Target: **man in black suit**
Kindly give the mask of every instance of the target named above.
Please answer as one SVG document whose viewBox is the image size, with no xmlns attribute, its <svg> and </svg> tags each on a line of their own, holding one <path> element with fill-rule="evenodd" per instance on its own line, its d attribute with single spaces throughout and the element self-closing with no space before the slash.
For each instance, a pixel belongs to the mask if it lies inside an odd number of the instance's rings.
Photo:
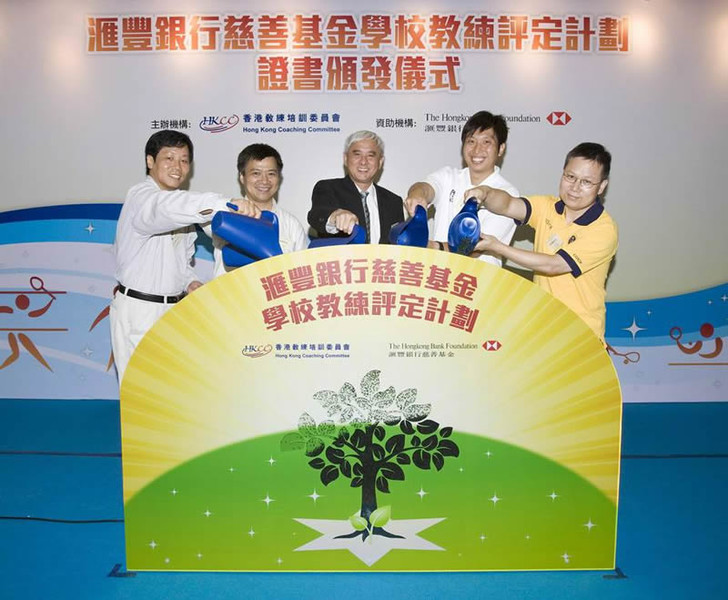
<svg viewBox="0 0 728 600">
<path fill-rule="evenodd" d="M 364 130 L 353 133 L 347 138 L 343 157 L 346 174 L 345 178 L 322 180 L 315 184 L 312 194 L 312 206 L 308 214 L 308 222 L 320 237 L 345 236 L 350 235 L 354 225 L 358 224 L 367 230 L 367 243 L 389 243 L 389 232 L 393 225 L 404 220 L 403 201 L 401 197 L 374 183 L 375 178 L 381 170 L 384 160 L 384 144 L 376 133 Z"/>
</svg>

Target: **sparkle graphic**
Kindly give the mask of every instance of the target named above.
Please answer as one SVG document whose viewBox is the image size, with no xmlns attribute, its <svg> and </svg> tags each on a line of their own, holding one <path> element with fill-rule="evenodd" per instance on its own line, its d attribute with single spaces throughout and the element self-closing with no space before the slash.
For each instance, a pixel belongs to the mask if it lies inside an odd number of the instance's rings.
<svg viewBox="0 0 728 600">
<path fill-rule="evenodd" d="M 278 557 L 277 561 L 276 561 L 279 565 L 283 563 L 283 562 L 282 558 Z"/>
<path fill-rule="evenodd" d="M 631 333 L 633 341 L 635 339 L 636 335 L 639 331 L 646 330 L 646 328 L 639 327 L 636 322 L 636 318 L 634 317 L 633 316 L 633 321 L 631 325 L 630 326 L 626 328 L 622 328 L 622 330 L 628 331 Z"/>
<path fill-rule="evenodd" d="M 203 556 L 203 554 L 198 552 L 196 556 L 198 560 L 202 558 Z"/>
<path fill-rule="evenodd" d="M 360 538 L 337 538 L 337 536 L 348 534 L 352 531 L 351 524 L 345 520 L 294 519 L 302 524 L 321 533 L 322 536 L 298 548 L 294 551 L 337 550 L 347 550 L 368 566 L 371 566 L 392 550 L 436 550 L 441 551 L 445 549 L 422 538 L 417 535 L 422 531 L 444 520 L 444 518 L 433 518 L 429 519 L 390 520 L 385 527 L 391 533 L 402 536 L 402 538 L 390 538 L 378 535 L 370 536 L 363 544 Z"/>
<path fill-rule="evenodd" d="M 271 456 L 268 460 L 267 462 L 269 463 L 271 467 L 276 463 L 276 460 Z"/>
<path fill-rule="evenodd" d="M 231 473 L 235 471 L 234 467 L 230 467 L 229 469 L 229 473 L 230 471 Z"/>
<path fill-rule="evenodd" d="M 256 533 L 251 526 L 250 530 L 247 532 L 250 537 L 252 538 Z"/>
<path fill-rule="evenodd" d="M 724 302 L 728 301 L 728 295 L 724 294 L 720 299 Z"/>
<path fill-rule="evenodd" d="M 269 507 L 271 502 L 274 502 L 275 500 L 271 498 L 270 497 L 268 493 L 267 493 L 265 498 L 260 501 L 265 502 L 267 507 Z"/>
<path fill-rule="evenodd" d="M 87 232 L 88 230 L 89 235 L 91 235 L 95 229 L 90 221 L 88 225 L 86 228 L 84 228 Z"/>
<path fill-rule="evenodd" d="M 175 489 L 173 489 L 169 492 L 174 496 L 176 496 L 178 493 L 179 492 Z"/>
<path fill-rule="evenodd" d="M 493 455 L 492 454 L 490 450 L 489 450 L 484 453 L 488 459 L 489 458 Z"/>
<path fill-rule="evenodd" d="M 425 495 L 429 494 L 421 486 L 420 489 L 416 494 L 419 495 L 421 500 L 423 500 Z"/>
<path fill-rule="evenodd" d="M 584 524 L 585 528 L 586 526 L 589 532 L 590 532 L 592 528 L 596 526 L 596 524 L 592 523 L 591 518 L 590 518 L 588 522 Z"/>
<path fill-rule="evenodd" d="M 561 557 L 564 561 L 564 562 L 568 564 L 570 562 L 571 556 L 567 553 L 565 552 Z"/>
<path fill-rule="evenodd" d="M 483 542 L 487 539 L 487 536 L 485 534 L 481 534 L 479 537 L 480 541 Z"/>
<path fill-rule="evenodd" d="M 315 488 L 314 487 L 313 493 L 307 496 L 312 499 L 314 503 L 315 505 L 316 503 L 318 498 L 322 497 L 322 496 L 318 494 Z"/>
<path fill-rule="evenodd" d="M 154 551 L 158 545 L 153 539 L 149 544 L 149 545 Z"/>
<path fill-rule="evenodd" d="M 170 563 L 170 558 L 168 557 L 167 556 L 164 560 L 165 563 L 168 564 Z"/>
<path fill-rule="evenodd" d="M 502 499 L 498 497 L 496 493 L 494 493 L 493 497 L 490 498 L 489 501 L 493 502 L 494 507 L 495 505 Z"/>
<path fill-rule="evenodd" d="M 547 496 L 553 500 L 551 501 L 555 501 L 556 498 L 560 496 L 554 491 L 552 491 L 550 495 Z"/>
<path fill-rule="evenodd" d="M 209 518 L 212 514 L 209 510 L 208 508 L 203 514 L 207 517 Z"/>
<path fill-rule="evenodd" d="M 91 358 L 89 357 L 93 354 L 93 350 L 91 350 L 87 345 L 81 352 L 83 353 L 86 358 Z"/>
</svg>

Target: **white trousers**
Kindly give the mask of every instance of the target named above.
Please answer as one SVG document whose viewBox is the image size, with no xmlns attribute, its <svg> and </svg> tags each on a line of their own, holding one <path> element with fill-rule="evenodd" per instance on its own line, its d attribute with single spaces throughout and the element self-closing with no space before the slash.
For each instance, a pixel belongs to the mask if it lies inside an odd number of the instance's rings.
<svg viewBox="0 0 728 600">
<path fill-rule="evenodd" d="M 129 297 L 117 292 L 110 305 L 110 323 L 112 348 L 120 387 L 128 363 L 134 351 L 145 334 L 163 314 L 174 305 L 150 302 Z"/>
</svg>

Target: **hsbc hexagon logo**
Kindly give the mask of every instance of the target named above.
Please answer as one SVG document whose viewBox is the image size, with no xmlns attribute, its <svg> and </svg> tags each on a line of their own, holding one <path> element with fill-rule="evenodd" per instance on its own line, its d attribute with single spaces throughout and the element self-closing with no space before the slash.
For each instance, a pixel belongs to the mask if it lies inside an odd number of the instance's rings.
<svg viewBox="0 0 728 600">
<path fill-rule="evenodd" d="M 493 352 L 491 351 L 498 351 L 503 345 L 497 340 L 488 340 L 483 343 L 482 346 L 485 351 Z"/>
<path fill-rule="evenodd" d="M 549 123 L 555 126 L 564 126 L 568 124 L 571 120 L 571 116 L 565 111 L 553 111 L 546 118 Z"/>
</svg>

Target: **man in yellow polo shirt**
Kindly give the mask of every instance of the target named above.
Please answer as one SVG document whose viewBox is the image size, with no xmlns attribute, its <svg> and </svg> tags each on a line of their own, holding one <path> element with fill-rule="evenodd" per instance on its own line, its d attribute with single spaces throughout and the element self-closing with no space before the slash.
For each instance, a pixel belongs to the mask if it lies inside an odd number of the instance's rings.
<svg viewBox="0 0 728 600">
<path fill-rule="evenodd" d="M 534 251 L 515 248 L 504 244 L 492 236 L 485 235 L 474 249 L 478 251 L 486 251 L 508 259 L 534 271 L 534 281 L 577 313 L 603 341 L 605 328 L 605 285 L 610 263 L 616 252 L 618 241 L 617 225 L 604 209 L 600 199 L 607 186 L 611 163 L 611 155 L 601 144 L 586 142 L 578 145 L 567 154 L 559 187 L 559 196 L 530 196 L 526 198 L 516 198 L 503 191 L 485 186 L 479 186 L 466 192 L 466 197 L 476 197 L 490 211 L 529 225 L 535 229 Z"/>
</svg>

